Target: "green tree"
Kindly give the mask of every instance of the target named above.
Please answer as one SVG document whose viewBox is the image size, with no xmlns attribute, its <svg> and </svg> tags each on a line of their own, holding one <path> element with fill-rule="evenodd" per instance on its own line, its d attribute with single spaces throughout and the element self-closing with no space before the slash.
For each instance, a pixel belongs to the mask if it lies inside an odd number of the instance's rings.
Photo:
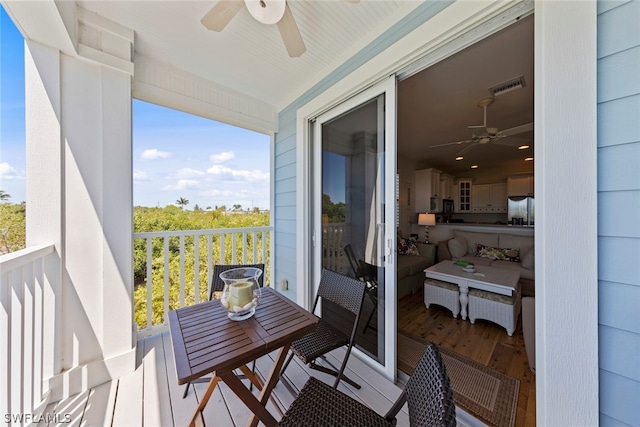
<svg viewBox="0 0 640 427">
<path fill-rule="evenodd" d="M 182 197 L 180 197 L 176 202 L 176 204 L 180 206 L 182 210 L 185 206 L 189 204 L 189 200 Z"/>
<path fill-rule="evenodd" d="M 322 214 L 328 216 L 329 223 L 340 223 L 345 222 L 346 216 L 346 207 L 344 202 L 340 202 L 336 203 L 332 202 L 330 196 L 326 194 L 322 194 Z"/>
<path fill-rule="evenodd" d="M 10 194 L 9 194 L 3 190 L 0 190 L 0 201 L 7 201 L 11 198 Z"/>
<path fill-rule="evenodd" d="M 243 207 L 239 204 L 234 204 L 233 206 L 233 210 L 236 211 L 240 211 L 242 208 Z"/>
</svg>

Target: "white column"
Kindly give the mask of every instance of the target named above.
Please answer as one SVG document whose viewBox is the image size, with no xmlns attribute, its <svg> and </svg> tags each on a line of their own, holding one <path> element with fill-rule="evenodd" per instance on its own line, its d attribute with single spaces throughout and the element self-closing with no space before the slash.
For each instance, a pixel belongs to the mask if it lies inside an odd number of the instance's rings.
<svg viewBox="0 0 640 427">
<path fill-rule="evenodd" d="M 61 261 L 62 286 L 56 301 L 59 307 L 57 331 L 59 370 L 50 382 L 54 398 L 72 394 L 120 376 L 133 370 L 135 361 L 132 306 L 132 205 L 131 126 L 131 75 L 97 63 L 60 54 L 57 50 L 29 41 L 26 50 L 26 71 L 27 177 L 27 244 L 55 242 Z"/>
<path fill-rule="evenodd" d="M 535 6 L 535 155 L 536 213 L 535 231 L 536 249 L 536 396 L 537 424 L 547 426 L 583 426 L 596 424 L 599 418 L 598 347 L 597 225 L 596 68 L 596 1 L 536 1 Z"/>
</svg>

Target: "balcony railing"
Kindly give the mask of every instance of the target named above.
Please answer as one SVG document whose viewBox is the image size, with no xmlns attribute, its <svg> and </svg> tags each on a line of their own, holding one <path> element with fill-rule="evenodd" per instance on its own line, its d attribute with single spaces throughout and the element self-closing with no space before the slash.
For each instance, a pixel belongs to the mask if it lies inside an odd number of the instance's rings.
<svg viewBox="0 0 640 427">
<path fill-rule="evenodd" d="M 136 285 L 134 296 L 134 316 L 139 328 L 139 336 L 151 335 L 166 327 L 168 323 L 168 311 L 208 299 L 208 286 L 211 281 L 214 264 L 246 264 L 265 263 L 264 282 L 265 286 L 271 286 L 271 237 L 272 227 L 262 227 L 134 233 L 134 266 Z"/>
<path fill-rule="evenodd" d="M 0 413 L 10 425 L 22 425 L 30 420 L 12 419 L 27 414 L 41 414 L 48 401 L 49 391 L 44 389 L 43 379 L 52 377 L 57 371 L 57 358 L 56 328 L 59 323 L 57 317 L 60 293 L 60 260 L 52 244 L 27 248 L 0 257 L 0 379 Z"/>
</svg>

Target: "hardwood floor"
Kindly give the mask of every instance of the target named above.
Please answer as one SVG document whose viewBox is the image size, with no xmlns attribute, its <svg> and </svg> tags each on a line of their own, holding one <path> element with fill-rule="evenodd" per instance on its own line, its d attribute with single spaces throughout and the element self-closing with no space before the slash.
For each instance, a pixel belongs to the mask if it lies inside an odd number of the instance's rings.
<svg viewBox="0 0 640 427">
<path fill-rule="evenodd" d="M 424 304 L 422 291 L 400 299 L 398 309 L 398 326 L 399 330 L 435 343 L 505 374 L 520 380 L 520 386 L 515 426 L 536 426 L 535 415 L 536 410 L 535 397 L 535 375 L 529 370 L 522 331 L 521 319 L 519 319 L 514 335 L 510 338 L 503 327 L 487 321 L 479 320 L 473 326 L 468 320 L 454 319 L 450 310 L 434 305 L 427 309 Z"/>
</svg>

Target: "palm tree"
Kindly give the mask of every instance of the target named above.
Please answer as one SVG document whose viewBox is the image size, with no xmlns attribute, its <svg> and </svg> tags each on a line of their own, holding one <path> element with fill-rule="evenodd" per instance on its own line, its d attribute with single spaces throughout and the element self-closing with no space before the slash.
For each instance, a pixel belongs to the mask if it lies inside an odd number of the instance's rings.
<svg viewBox="0 0 640 427">
<path fill-rule="evenodd" d="M 233 206 L 233 210 L 236 211 L 241 210 L 242 206 L 239 204 L 234 204 Z"/>
<path fill-rule="evenodd" d="M 180 197 L 176 202 L 176 204 L 180 206 L 182 210 L 185 206 L 189 204 L 189 200 L 182 197 Z"/>
<path fill-rule="evenodd" d="M 10 199 L 11 198 L 10 194 L 9 194 L 3 190 L 0 190 L 0 201 L 6 201 Z"/>
</svg>

